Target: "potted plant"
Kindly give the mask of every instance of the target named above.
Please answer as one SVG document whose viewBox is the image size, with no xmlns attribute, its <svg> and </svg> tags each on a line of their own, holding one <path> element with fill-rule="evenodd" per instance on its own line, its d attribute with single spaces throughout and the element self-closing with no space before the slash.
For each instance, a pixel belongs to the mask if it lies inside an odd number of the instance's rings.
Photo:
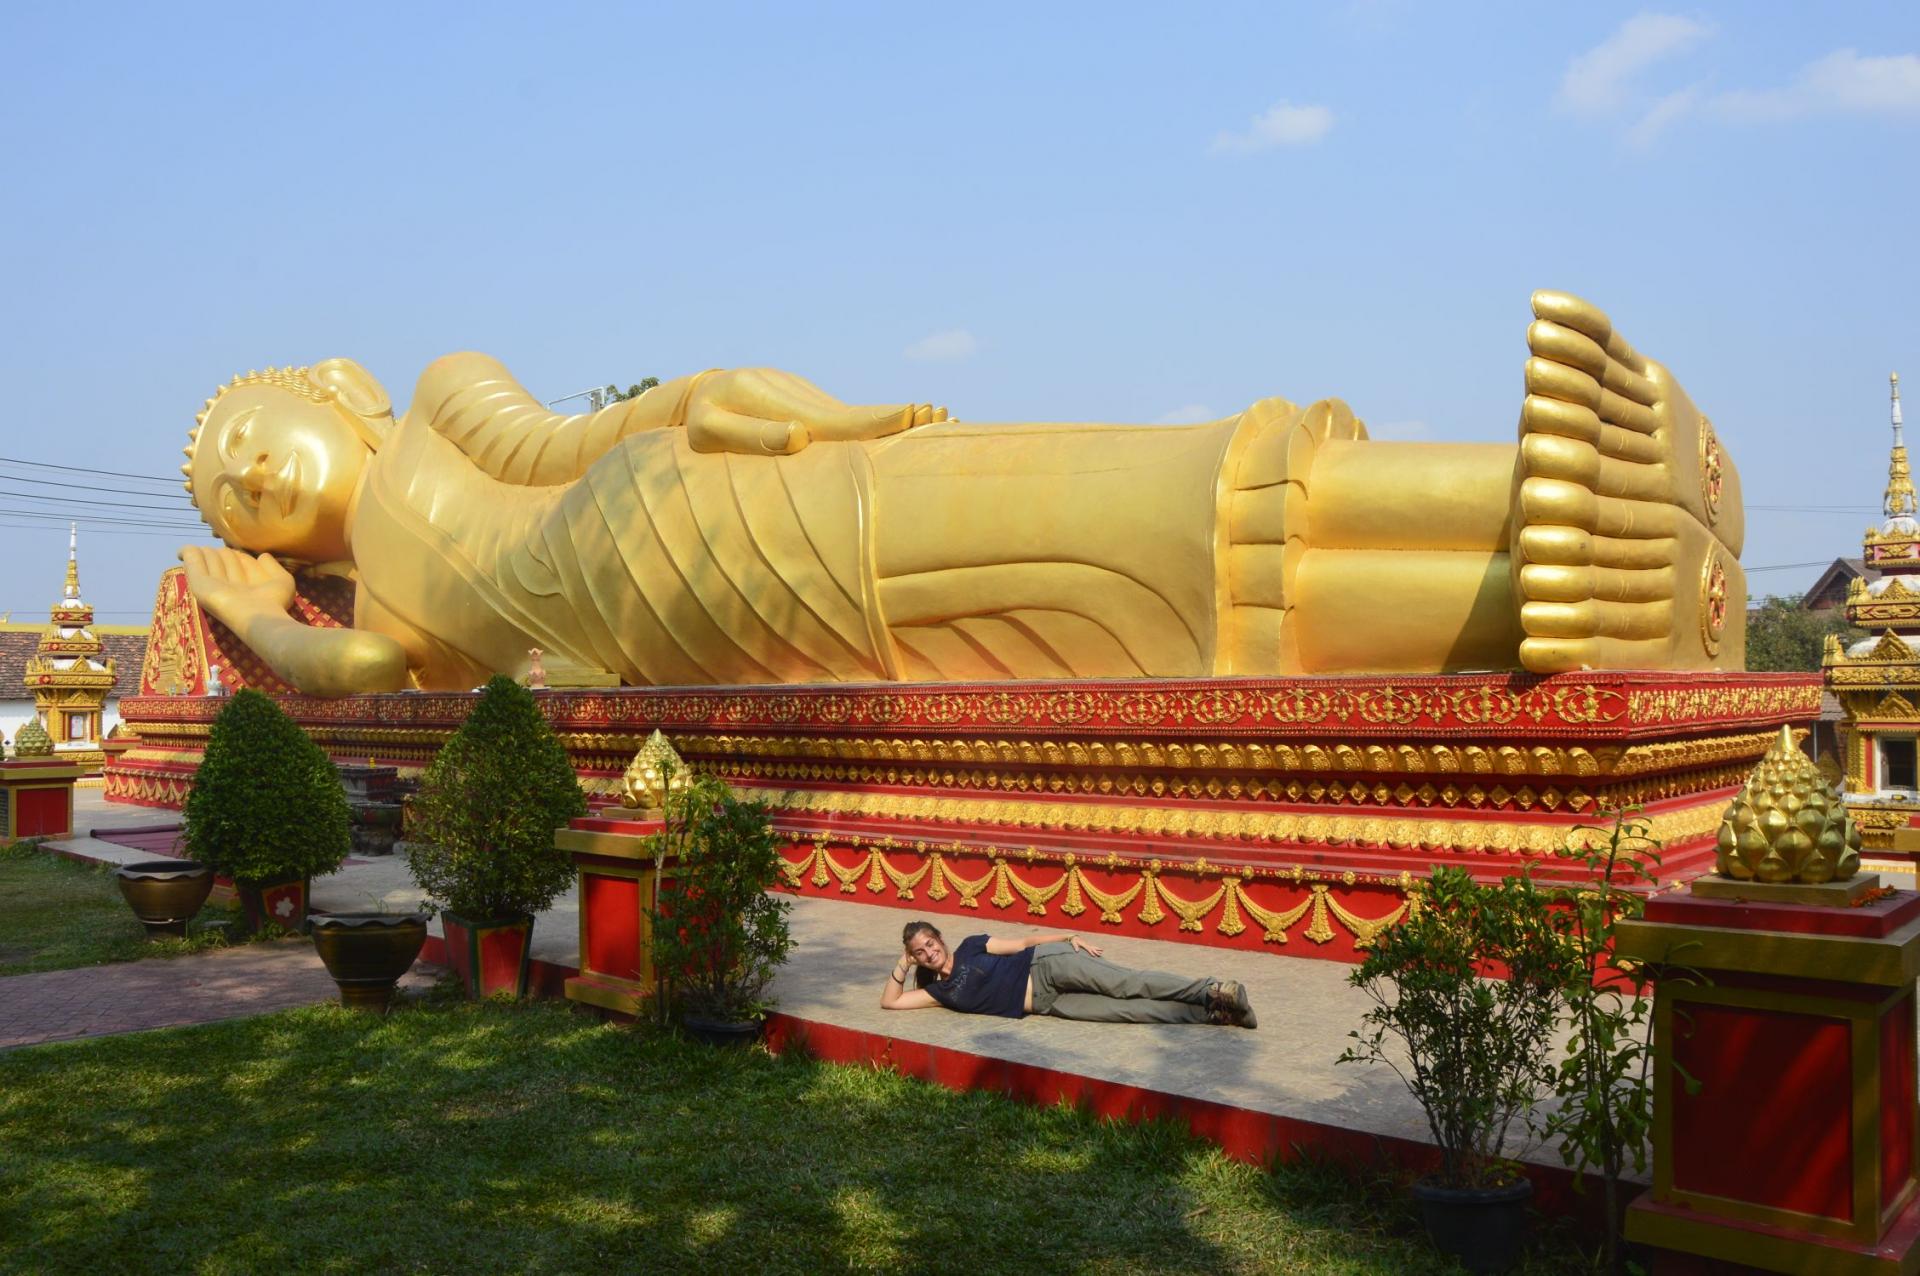
<svg viewBox="0 0 1920 1276">
<path fill-rule="evenodd" d="M 1556 1072 L 1549 1052 L 1569 962 L 1549 917 L 1553 901 L 1525 875 L 1481 885 L 1459 868 L 1439 868 L 1403 922 L 1381 933 L 1349 979 L 1374 1002 L 1339 1062 L 1385 1064 L 1397 1072 L 1425 1113 L 1441 1162 L 1439 1173 L 1413 1185 L 1425 1225 L 1435 1246 L 1477 1272 L 1502 1272 L 1515 1261 L 1524 1238 L 1531 1183 L 1504 1153 L 1505 1136 L 1518 1120 L 1524 1123 Z"/>
<path fill-rule="evenodd" d="M 489 680 L 471 715 L 429 764 L 408 807 L 408 862 L 414 876 L 441 914 L 450 964 L 461 973 L 470 997 L 504 992 L 523 997 L 527 992 L 533 915 L 548 908 L 574 881 L 571 858 L 553 844 L 555 831 L 588 810 L 569 759 L 528 690 L 502 674 Z"/>
<path fill-rule="evenodd" d="M 233 880 L 250 929 L 257 932 L 271 923 L 295 931 L 305 922 L 308 879 L 337 870 L 348 852 L 350 838 L 347 802 L 334 767 L 324 752 L 266 695 L 248 688 L 233 695 L 216 719 L 184 809 L 184 848 L 190 858 Z"/>
<path fill-rule="evenodd" d="M 712 1044 L 746 1045 L 759 1037 L 770 1004 L 764 995 L 773 975 L 793 947 L 786 916 L 791 902 L 768 892 L 780 880 L 778 842 L 761 803 L 741 800 L 719 779 L 701 775 L 670 797 L 657 857 L 661 870 L 651 922 L 653 964 L 690 1035 Z"/>
<path fill-rule="evenodd" d="M 313 914 L 308 925 L 319 956 L 339 989 L 342 1006 L 384 1014 L 390 1006 L 393 991 L 399 979 L 414 965 L 427 937 L 428 914 L 417 911 L 392 913 L 376 910 L 366 912 Z"/>
</svg>

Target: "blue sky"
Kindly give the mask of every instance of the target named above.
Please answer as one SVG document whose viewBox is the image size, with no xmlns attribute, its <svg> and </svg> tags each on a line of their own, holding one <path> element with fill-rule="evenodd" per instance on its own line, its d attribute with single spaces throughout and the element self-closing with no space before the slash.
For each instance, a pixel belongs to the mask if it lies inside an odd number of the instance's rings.
<svg viewBox="0 0 1920 1276">
<path fill-rule="evenodd" d="M 1749 505 L 1874 506 L 1885 478 L 1887 371 L 1920 369 L 1914 286 L 1915 142 L 1920 139 L 1920 10 L 1911 5 L 1443 6 L 1379 1 L 1329 6 L 505 6 L 8 6 L 0 16 L 0 140 L 6 160 L 0 373 L 11 393 L 4 457 L 168 476 L 198 405 L 218 382 L 250 368 L 348 355 L 369 366 L 403 405 L 427 360 L 463 347 L 495 353 L 539 396 L 738 363 L 784 366 L 853 401 L 933 400 L 970 419 L 1164 420 L 1226 414 L 1269 394 L 1343 397 L 1385 437 L 1488 441 L 1514 437 L 1530 290 L 1563 287 L 1601 304 L 1632 343 L 1674 367 L 1741 467 Z M 98 525 L 81 532 L 85 591 L 102 613 L 143 613 L 176 544 L 170 531 Z M 37 620 L 58 590 L 66 529 L 0 512 L 0 612 Z M 1832 513 L 1750 510 L 1750 568 L 1857 555 L 1865 508 Z M 0 462 L 0 490 L 145 505 L 143 496 L 18 483 L 88 477 Z M 1755 592 L 1804 589 L 1816 570 L 1758 573 Z M 127 511 L 4 495 L 0 509 Z M 179 488 L 100 478 L 168 505 Z"/>
</svg>

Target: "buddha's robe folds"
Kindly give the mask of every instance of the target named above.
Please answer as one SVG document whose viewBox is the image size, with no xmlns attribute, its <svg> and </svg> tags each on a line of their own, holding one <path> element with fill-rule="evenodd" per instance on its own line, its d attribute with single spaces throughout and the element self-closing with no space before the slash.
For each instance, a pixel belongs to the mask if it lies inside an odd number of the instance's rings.
<svg viewBox="0 0 1920 1276">
<path fill-rule="evenodd" d="M 470 686 L 488 670 L 520 667 L 528 647 L 644 685 L 1196 674 L 1215 670 L 1226 570 L 1220 484 L 1241 418 L 1192 427 L 934 425 L 874 443 L 816 443 L 789 457 L 695 453 L 682 429 L 649 429 L 615 438 L 597 458 L 508 464 L 475 437 L 410 417 L 376 454 L 356 512 L 354 541 L 366 611 L 402 621 L 427 686 Z"/>
</svg>

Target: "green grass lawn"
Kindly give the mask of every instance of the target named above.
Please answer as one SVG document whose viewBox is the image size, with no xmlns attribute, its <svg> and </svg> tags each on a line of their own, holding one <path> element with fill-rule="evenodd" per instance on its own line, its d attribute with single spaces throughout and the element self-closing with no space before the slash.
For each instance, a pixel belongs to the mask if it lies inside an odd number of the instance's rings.
<svg viewBox="0 0 1920 1276">
<path fill-rule="evenodd" d="M 1070 1109 L 1033 1109 L 985 1093 L 959 1094 L 880 1071 L 699 1047 L 653 1030 L 605 1024 L 557 1005 L 455 1004 L 401 1009 L 384 1020 L 324 1007 L 199 1027 L 36 1047 L 0 1054 L 0 1269 L 15 1271 L 813 1272 L 817 1270 L 1380 1273 L 1444 1271 L 1384 1186 L 1369 1193 L 1328 1172 L 1247 1167 L 1170 1126 L 1102 1123 Z M 1564 1273 L 1582 1266 L 1570 1249 L 1536 1255 L 1531 1271 Z"/>
<path fill-rule="evenodd" d="M 194 921 L 190 938 L 150 942 L 122 896 L 108 867 L 79 864 L 25 842 L 0 848 L 0 976 L 188 953 L 225 941 L 220 931 L 206 929 L 209 921 L 231 920 L 225 910 L 209 907 Z"/>
</svg>

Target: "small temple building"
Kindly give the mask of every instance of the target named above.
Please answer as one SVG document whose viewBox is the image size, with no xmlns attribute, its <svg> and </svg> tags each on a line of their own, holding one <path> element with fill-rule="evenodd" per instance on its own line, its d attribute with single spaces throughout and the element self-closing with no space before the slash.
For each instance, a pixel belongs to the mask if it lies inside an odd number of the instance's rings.
<svg viewBox="0 0 1920 1276">
<path fill-rule="evenodd" d="M 120 693 L 120 670 L 138 671 L 144 650 L 144 627 L 124 633 L 101 633 L 94 622 L 94 610 L 80 595 L 77 561 L 77 530 L 70 528 L 69 554 L 62 597 L 52 606 L 46 625 L 20 626 L 8 624 L 0 635 L 0 677 L 21 690 L 5 701 L 5 731 L 10 742 L 30 720 L 47 733 L 55 759 L 79 764 L 95 776 L 106 759 L 102 743 L 113 724 L 109 720 Z"/>
<path fill-rule="evenodd" d="M 1845 777 L 1845 799 L 1868 850 L 1920 853 L 1920 760 L 1915 753 L 1920 736 L 1920 518 L 1916 518 L 1916 497 L 1904 441 L 1898 375 L 1890 377 L 1892 442 L 1882 521 L 1864 536 L 1864 567 L 1878 576 L 1854 578 L 1847 587 L 1847 619 L 1868 635 L 1847 648 L 1837 636 L 1829 636 L 1823 665 L 1827 691 L 1840 702 L 1844 714 L 1836 732 Z"/>
</svg>

